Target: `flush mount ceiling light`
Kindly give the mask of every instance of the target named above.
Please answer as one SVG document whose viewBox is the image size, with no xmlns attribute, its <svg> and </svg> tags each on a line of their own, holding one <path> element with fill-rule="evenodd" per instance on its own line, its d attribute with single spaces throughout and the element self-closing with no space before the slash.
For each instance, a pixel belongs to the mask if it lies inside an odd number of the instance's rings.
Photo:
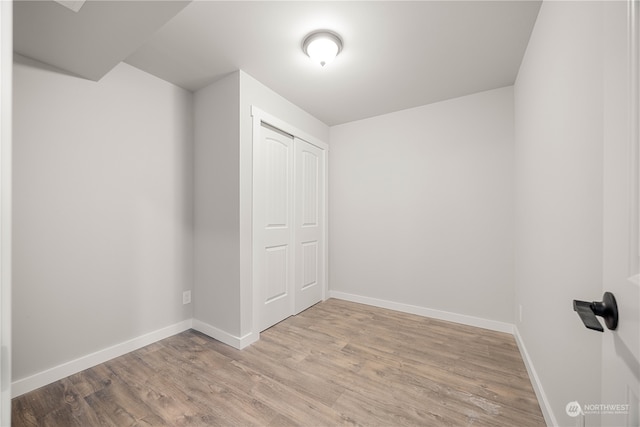
<svg viewBox="0 0 640 427">
<path fill-rule="evenodd" d="M 319 30 L 313 32 L 306 36 L 303 42 L 302 48 L 305 54 L 309 56 L 313 61 L 318 63 L 323 67 L 334 59 L 341 51 L 343 47 L 343 44 L 340 36 L 333 32 L 326 30 Z"/>
</svg>

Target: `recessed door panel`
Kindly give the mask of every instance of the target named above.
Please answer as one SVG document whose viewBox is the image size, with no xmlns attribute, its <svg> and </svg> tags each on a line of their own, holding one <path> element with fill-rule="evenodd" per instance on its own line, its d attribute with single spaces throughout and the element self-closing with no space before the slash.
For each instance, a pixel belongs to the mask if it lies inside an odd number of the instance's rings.
<svg viewBox="0 0 640 427">
<path fill-rule="evenodd" d="M 307 288 L 318 284 L 318 244 L 317 240 L 312 242 L 302 242 L 302 282 L 301 287 L 303 290 Z"/>
<path fill-rule="evenodd" d="M 289 202 L 290 172 L 289 160 L 290 156 L 290 146 L 286 144 L 287 140 L 283 141 L 283 137 L 279 135 L 279 138 L 273 137 L 266 137 L 264 141 L 264 157 L 266 161 L 265 177 L 266 191 L 266 228 L 280 228 L 288 226 L 290 209 Z"/>
<path fill-rule="evenodd" d="M 302 201 L 302 226 L 318 226 L 319 209 L 318 190 L 319 184 L 318 179 L 320 178 L 318 173 L 319 161 L 317 154 L 305 149 L 302 152 Z"/>
<path fill-rule="evenodd" d="M 283 246 L 271 247 L 266 248 L 265 255 L 266 270 L 265 285 L 264 302 L 269 303 L 280 298 L 286 297 L 288 293 L 288 247 L 284 244 Z"/>
</svg>

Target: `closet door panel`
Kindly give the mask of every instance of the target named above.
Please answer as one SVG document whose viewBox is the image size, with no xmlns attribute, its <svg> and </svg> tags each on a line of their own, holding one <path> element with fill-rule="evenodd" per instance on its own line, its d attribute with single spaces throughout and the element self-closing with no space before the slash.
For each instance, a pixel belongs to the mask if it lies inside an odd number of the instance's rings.
<svg viewBox="0 0 640 427">
<path fill-rule="evenodd" d="M 283 320 L 293 314 L 294 252 L 293 244 L 294 190 L 293 186 L 294 142 L 293 137 L 263 125 L 260 129 L 261 134 L 254 148 L 254 286 L 258 288 L 259 301 L 257 314 L 259 327 L 261 331 Z"/>
<path fill-rule="evenodd" d="M 325 151 L 296 137 L 295 142 L 296 155 L 295 159 L 296 167 L 295 190 L 296 222 L 295 233 L 296 255 L 295 288 L 295 314 L 322 300 L 325 281 L 324 237 L 325 175 Z"/>
</svg>

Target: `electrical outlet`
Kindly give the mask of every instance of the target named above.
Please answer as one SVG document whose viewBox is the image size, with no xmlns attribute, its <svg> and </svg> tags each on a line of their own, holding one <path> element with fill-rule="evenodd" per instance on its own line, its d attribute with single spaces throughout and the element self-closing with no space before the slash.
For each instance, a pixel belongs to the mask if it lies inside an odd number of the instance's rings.
<svg viewBox="0 0 640 427">
<path fill-rule="evenodd" d="M 190 304 L 191 302 L 191 291 L 189 290 L 183 292 L 183 304 Z"/>
<path fill-rule="evenodd" d="M 521 303 L 519 306 L 519 322 L 522 322 L 523 314 L 523 309 Z"/>
</svg>

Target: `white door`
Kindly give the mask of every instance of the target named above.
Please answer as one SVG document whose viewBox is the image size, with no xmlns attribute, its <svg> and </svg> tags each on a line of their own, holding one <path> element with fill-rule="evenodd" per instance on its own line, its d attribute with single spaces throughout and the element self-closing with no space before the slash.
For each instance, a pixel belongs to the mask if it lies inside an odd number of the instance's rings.
<svg viewBox="0 0 640 427">
<path fill-rule="evenodd" d="M 638 98 L 638 84 L 640 80 L 637 64 L 638 31 L 637 2 L 618 1 L 614 2 L 604 2 L 604 127 L 604 205 L 603 216 L 604 224 L 603 291 L 614 293 L 619 311 L 619 320 L 617 329 L 613 331 L 606 329 L 602 335 L 602 396 L 600 406 L 583 406 L 582 410 L 588 418 L 591 412 L 600 415 L 600 426 L 639 426 L 640 368 L 640 226 L 639 206 L 640 186 L 638 171 L 638 125 L 639 121 Z"/>
<path fill-rule="evenodd" d="M 295 314 L 302 311 L 323 299 L 323 290 L 325 286 L 325 251 L 324 244 L 325 222 L 325 151 L 296 137 L 295 141 L 296 155 L 296 176 L 295 180 L 296 196 L 296 221 L 295 237 L 296 251 L 295 286 Z"/>
<path fill-rule="evenodd" d="M 258 303 L 256 307 L 259 331 L 266 329 L 293 314 L 294 254 L 294 225 L 293 221 L 294 209 L 293 167 L 294 161 L 294 141 L 291 136 L 262 124 L 260 128 L 260 135 L 254 142 L 254 205 L 253 209 L 254 221 L 253 251 L 254 257 L 254 285 L 257 290 Z"/>
</svg>

